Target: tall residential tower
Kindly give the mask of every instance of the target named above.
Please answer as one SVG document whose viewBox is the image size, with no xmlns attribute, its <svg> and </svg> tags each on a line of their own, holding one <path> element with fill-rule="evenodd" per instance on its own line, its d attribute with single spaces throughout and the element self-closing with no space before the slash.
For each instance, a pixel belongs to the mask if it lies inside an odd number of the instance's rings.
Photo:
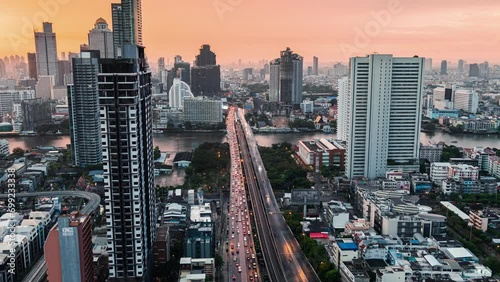
<svg viewBox="0 0 500 282">
<path fill-rule="evenodd" d="M 83 167 L 100 164 L 102 163 L 102 157 L 100 121 L 98 84 L 99 62 L 99 50 L 81 52 L 80 58 L 72 58 L 73 74 L 73 84 L 67 85 L 68 93 L 68 104 L 70 120 L 71 150 L 72 154 L 73 164 L 77 166 Z"/>
<path fill-rule="evenodd" d="M 401 165 L 418 164 L 420 140 L 421 108 L 423 81 L 424 58 L 413 57 L 409 58 L 402 58 L 385 55 L 374 54 L 367 57 L 356 57 L 350 59 L 350 80 L 349 131 L 347 143 L 347 161 L 346 170 L 348 178 L 365 177 L 371 179 L 384 176 L 389 165 Z"/>
</svg>

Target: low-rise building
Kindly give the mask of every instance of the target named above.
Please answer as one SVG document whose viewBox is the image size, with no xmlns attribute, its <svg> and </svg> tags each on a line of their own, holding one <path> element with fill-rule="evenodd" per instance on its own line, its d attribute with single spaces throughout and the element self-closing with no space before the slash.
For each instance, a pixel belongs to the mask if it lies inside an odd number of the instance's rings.
<svg viewBox="0 0 500 282">
<path fill-rule="evenodd" d="M 211 281 L 214 279 L 215 269 L 215 262 L 214 258 L 200 258 L 182 257 L 179 263 L 180 265 L 179 282 L 184 282 L 207 281 L 205 280 Z"/>
<path fill-rule="evenodd" d="M 184 116 L 184 122 L 190 122 L 194 124 L 215 124 L 223 122 L 222 105 L 222 100 L 217 100 L 205 99 L 202 97 L 196 97 L 192 98 L 188 98 L 184 99 L 184 108 L 183 112 Z"/>
<path fill-rule="evenodd" d="M 339 238 L 336 240 L 331 242 L 330 245 L 333 254 L 331 258 L 337 270 L 339 268 L 341 262 L 350 262 L 354 259 L 358 259 L 358 245 L 354 242 L 352 238 Z"/>
<path fill-rule="evenodd" d="M 345 148 L 339 143 L 335 141 L 329 141 L 323 138 L 312 141 L 299 141 L 298 146 L 298 155 L 302 161 L 305 165 L 309 165 L 313 167 L 313 169 L 319 170 L 323 166 L 334 166 L 338 167 L 340 171 L 344 171 L 344 162 Z"/>
<path fill-rule="evenodd" d="M 420 158 L 428 160 L 431 163 L 435 162 L 439 162 L 441 158 L 443 150 L 443 145 L 439 145 L 423 146 L 421 144 L 420 149 Z"/>
<path fill-rule="evenodd" d="M 475 229 L 480 230 L 484 232 L 486 232 L 488 228 L 488 221 L 489 219 L 488 214 L 482 211 L 476 211 L 470 210 L 469 215 L 470 219 L 469 222 Z"/>
</svg>

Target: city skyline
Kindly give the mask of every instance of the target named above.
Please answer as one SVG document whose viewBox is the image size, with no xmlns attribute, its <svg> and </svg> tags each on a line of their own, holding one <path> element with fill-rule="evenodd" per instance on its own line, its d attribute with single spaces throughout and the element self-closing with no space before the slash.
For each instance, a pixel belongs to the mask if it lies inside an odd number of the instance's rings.
<svg viewBox="0 0 500 282">
<path fill-rule="evenodd" d="M 169 58 L 171 65 L 174 56 L 178 54 L 183 56 L 188 63 L 193 61 L 200 45 L 209 44 L 217 51 L 219 62 L 223 65 L 237 63 L 240 58 L 245 65 L 249 61 L 255 62 L 262 59 L 271 60 L 277 51 L 288 47 L 305 57 L 305 66 L 312 64 L 312 56 L 320 57 L 320 68 L 329 63 L 338 61 L 347 62 L 351 56 L 363 56 L 374 52 L 399 56 L 412 56 L 431 57 L 437 62 L 444 59 L 453 63 L 449 68 L 455 68 L 459 59 L 472 63 L 488 60 L 492 64 L 499 64 L 494 53 L 500 41 L 494 32 L 500 25 L 498 10 L 500 3 L 486 0 L 474 4 L 464 0 L 433 3 L 426 1 L 417 3 L 404 0 L 376 1 L 362 4 L 352 3 L 346 8 L 338 2 L 321 1 L 312 7 L 306 3 L 298 3 L 281 14 L 274 13 L 280 4 L 261 1 L 233 1 L 217 0 L 199 3 L 194 8 L 191 1 L 168 3 L 150 1 L 143 3 L 143 39 L 150 62 L 154 62 L 159 57 Z M 53 6 L 47 7 L 36 4 L 7 2 L 2 4 L 0 35 L 0 40 L 8 43 L 0 45 L 0 57 L 16 54 L 23 55 L 34 51 L 33 28 L 42 31 L 42 21 L 53 22 L 53 31 L 58 35 L 58 51 L 78 52 L 80 44 L 87 42 L 87 32 L 93 28 L 95 20 L 101 17 L 111 23 L 111 3 L 118 1 L 99 1 L 75 2 L 67 0 L 53 0 Z M 164 17 L 171 18 L 169 25 L 159 25 L 157 19 Z M 192 23 L 185 24 L 187 13 Z M 301 22 L 296 18 L 305 18 Z"/>
</svg>

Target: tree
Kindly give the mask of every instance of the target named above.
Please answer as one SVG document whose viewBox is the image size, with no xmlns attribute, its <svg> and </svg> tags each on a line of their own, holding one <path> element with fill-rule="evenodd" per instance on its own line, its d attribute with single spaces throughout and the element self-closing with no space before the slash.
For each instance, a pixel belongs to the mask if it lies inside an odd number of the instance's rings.
<svg viewBox="0 0 500 282">
<path fill-rule="evenodd" d="M 13 151 L 12 155 L 16 157 L 20 157 L 24 155 L 25 151 L 19 147 L 17 147 L 13 149 Z"/>
<path fill-rule="evenodd" d="M 456 125 L 458 126 L 450 126 L 449 129 L 451 133 L 463 133 L 464 131 L 464 126 L 461 124 Z"/>
<path fill-rule="evenodd" d="M 218 254 L 216 254 L 215 257 L 215 265 L 217 269 L 223 266 L 224 265 L 224 261 L 222 257 Z"/>
<path fill-rule="evenodd" d="M 186 121 L 184 124 L 185 129 L 190 130 L 193 128 L 192 123 L 190 121 Z"/>
<path fill-rule="evenodd" d="M 496 156 L 500 156 L 500 149 L 496 151 Z"/>
<path fill-rule="evenodd" d="M 340 276 L 338 271 L 334 269 L 327 271 L 326 274 L 326 281 L 330 281 L 335 282 L 340 281 Z"/>
<path fill-rule="evenodd" d="M 159 158 L 160 158 L 161 154 L 161 152 L 158 146 L 157 145 L 154 149 L 154 158 L 155 160 Z"/>
</svg>

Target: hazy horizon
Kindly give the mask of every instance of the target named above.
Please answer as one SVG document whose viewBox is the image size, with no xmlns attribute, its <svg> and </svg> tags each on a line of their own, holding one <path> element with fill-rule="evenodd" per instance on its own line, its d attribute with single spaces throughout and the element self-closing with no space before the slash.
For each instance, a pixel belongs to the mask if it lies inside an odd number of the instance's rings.
<svg viewBox="0 0 500 282">
<path fill-rule="evenodd" d="M 158 57 L 169 58 L 172 64 L 174 55 L 181 55 L 185 61 L 192 62 L 201 44 L 210 44 L 217 57 L 218 64 L 228 65 L 242 60 L 242 66 L 250 62 L 257 63 L 260 59 L 270 60 L 279 56 L 279 52 L 287 47 L 304 57 L 304 66 L 312 65 L 312 56 L 318 56 L 321 68 L 338 61 L 347 62 L 350 56 L 362 56 L 376 52 L 410 57 L 415 55 L 433 58 L 433 68 L 439 68 L 440 62 L 445 59 L 451 63 L 450 68 L 455 68 L 459 59 L 463 59 L 469 63 L 480 63 L 487 60 L 492 65 L 499 63 L 498 52 L 500 40 L 497 31 L 500 27 L 500 1 L 486 0 L 472 2 L 464 0 L 434 2 L 430 0 L 415 1 L 409 0 L 378 0 L 367 3 L 352 2 L 346 5 L 339 1 L 317 0 L 314 5 L 304 2 L 284 5 L 280 2 L 269 2 L 261 0 L 247 0 L 183 1 L 169 2 L 151 0 L 142 2 L 143 38 L 150 64 L 155 65 Z M 0 16 L 0 58 L 16 54 L 26 57 L 26 52 L 35 52 L 33 28 L 42 31 L 42 21 L 53 22 L 53 30 L 57 35 L 58 56 L 63 52 L 78 52 L 80 44 L 87 43 L 87 34 L 94 26 L 95 19 L 103 17 L 112 29 L 110 4 L 119 1 L 101 0 L 89 0 L 84 2 L 72 0 L 46 0 L 53 5 L 44 5 L 40 2 L 3 2 Z"/>
</svg>

